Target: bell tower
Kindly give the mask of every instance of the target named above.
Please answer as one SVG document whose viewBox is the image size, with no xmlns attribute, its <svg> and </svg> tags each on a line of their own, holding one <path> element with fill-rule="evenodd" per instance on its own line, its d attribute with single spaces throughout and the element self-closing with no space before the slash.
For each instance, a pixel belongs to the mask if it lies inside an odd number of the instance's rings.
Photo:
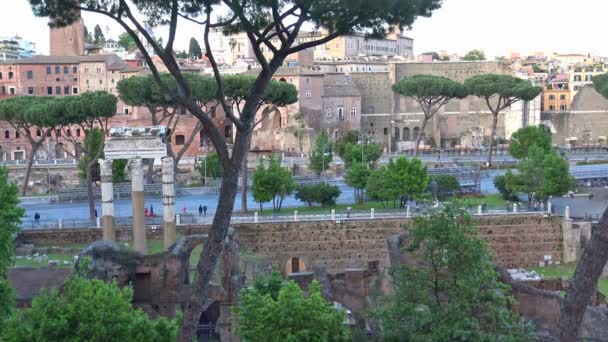
<svg viewBox="0 0 608 342">
<path fill-rule="evenodd" d="M 79 16 L 75 22 L 68 26 L 55 28 L 51 27 L 50 32 L 50 56 L 77 56 L 84 55 L 85 48 L 84 25 L 83 19 Z"/>
</svg>

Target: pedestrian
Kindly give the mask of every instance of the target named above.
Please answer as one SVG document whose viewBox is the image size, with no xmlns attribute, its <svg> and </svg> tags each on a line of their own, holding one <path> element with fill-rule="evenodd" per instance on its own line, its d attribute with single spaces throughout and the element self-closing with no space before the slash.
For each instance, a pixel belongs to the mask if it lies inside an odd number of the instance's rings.
<svg viewBox="0 0 608 342">
<path fill-rule="evenodd" d="M 207 209 L 207 206 L 205 206 L 207 205 L 203 206 L 203 214 L 206 218 Z"/>
<path fill-rule="evenodd" d="M 199 205 L 198 212 L 200 217 L 201 216 L 202 216 L 203 209 L 202 205 Z"/>
<path fill-rule="evenodd" d="M 153 207 L 154 206 L 150 205 L 150 216 L 153 217 L 154 217 L 154 212 Z"/>
<path fill-rule="evenodd" d="M 97 209 L 94 210 L 95 218 L 98 218 L 98 214 Z"/>
<path fill-rule="evenodd" d="M 36 223 L 37 224 L 38 224 L 40 220 L 40 214 L 37 212 L 36 211 L 34 215 L 34 219 Z"/>
<path fill-rule="evenodd" d="M 484 214 L 487 210 L 487 205 L 484 201 L 482 204 L 482 211 Z"/>
<path fill-rule="evenodd" d="M 149 217 L 149 209 L 146 207 L 145 206 L 144 213 L 145 217 Z"/>
<path fill-rule="evenodd" d="M 594 196 L 595 195 L 591 192 L 590 194 L 589 192 L 589 200 L 592 200 Z"/>
</svg>

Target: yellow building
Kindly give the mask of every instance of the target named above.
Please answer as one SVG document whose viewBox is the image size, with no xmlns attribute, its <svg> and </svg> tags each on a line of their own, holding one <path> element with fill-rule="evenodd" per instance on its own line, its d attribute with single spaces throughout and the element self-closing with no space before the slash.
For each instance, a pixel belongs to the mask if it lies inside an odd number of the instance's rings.
<svg viewBox="0 0 608 342">
<path fill-rule="evenodd" d="M 570 97 L 571 93 L 567 86 L 560 88 L 554 86 L 556 85 L 549 84 L 543 93 L 542 111 L 548 112 L 561 111 L 569 111 L 570 109 L 571 98 Z"/>
</svg>

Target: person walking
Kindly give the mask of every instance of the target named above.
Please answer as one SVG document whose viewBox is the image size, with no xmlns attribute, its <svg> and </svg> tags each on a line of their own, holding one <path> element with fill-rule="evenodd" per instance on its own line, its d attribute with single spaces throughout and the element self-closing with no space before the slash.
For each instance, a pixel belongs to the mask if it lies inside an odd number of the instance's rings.
<svg viewBox="0 0 608 342">
<path fill-rule="evenodd" d="M 203 209 L 202 205 L 199 205 L 198 212 L 200 217 L 201 216 L 202 216 Z"/>
<path fill-rule="evenodd" d="M 154 212 L 153 207 L 154 206 L 150 205 L 150 216 L 153 217 L 154 217 Z"/>
<path fill-rule="evenodd" d="M 37 212 L 35 212 L 34 217 L 35 223 L 38 224 L 39 224 L 40 218 L 40 214 Z"/>
</svg>

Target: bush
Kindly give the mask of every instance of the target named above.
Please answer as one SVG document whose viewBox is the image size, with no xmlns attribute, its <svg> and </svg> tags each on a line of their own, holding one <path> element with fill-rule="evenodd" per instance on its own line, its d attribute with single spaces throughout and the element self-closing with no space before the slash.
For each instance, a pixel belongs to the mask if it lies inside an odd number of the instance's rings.
<svg viewBox="0 0 608 342">
<path fill-rule="evenodd" d="M 314 206 L 315 204 L 320 205 L 324 207 L 331 206 L 335 205 L 337 198 L 341 195 L 341 191 L 338 186 L 334 186 L 323 183 L 308 185 L 299 185 L 296 189 L 295 198 L 305 203 L 310 207 Z"/>
<path fill-rule="evenodd" d="M 132 308 L 133 290 L 129 287 L 121 289 L 114 283 L 109 283 L 99 280 L 87 280 L 77 276 L 67 280 L 59 293 L 56 289 L 47 294 L 43 292 L 33 300 L 31 307 L 12 317 L 7 323 L 0 336 L 0 340 L 7 341 L 176 341 L 179 320 L 170 321 L 164 318 L 152 320 L 140 309 Z"/>
<path fill-rule="evenodd" d="M 460 185 L 459 181 L 456 177 L 449 175 L 438 175 L 431 178 L 431 184 L 434 180 L 437 184 L 437 189 L 439 199 L 444 199 L 448 195 L 460 189 Z M 427 187 L 428 191 L 432 192 L 432 189 L 430 189 L 430 182 Z"/>
<path fill-rule="evenodd" d="M 517 200 L 517 196 L 506 188 L 506 177 L 504 176 L 496 176 L 494 179 L 494 184 L 497 189 L 505 200 L 510 201 L 515 201 Z"/>
</svg>

